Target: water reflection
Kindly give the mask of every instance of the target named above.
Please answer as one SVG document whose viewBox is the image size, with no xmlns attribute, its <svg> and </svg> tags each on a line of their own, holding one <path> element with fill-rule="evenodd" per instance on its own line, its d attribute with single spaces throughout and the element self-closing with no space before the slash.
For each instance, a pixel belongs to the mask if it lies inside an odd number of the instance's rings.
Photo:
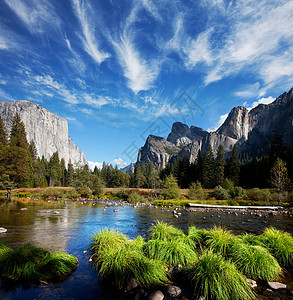
<svg viewBox="0 0 293 300">
<path fill-rule="evenodd" d="M 194 225 L 200 228 L 209 228 L 214 225 L 222 225 L 230 229 L 237 235 L 245 231 L 259 234 L 265 227 L 274 226 L 279 229 L 287 231 L 293 235 L 292 216 L 279 214 L 271 217 L 268 213 L 262 215 L 237 213 L 230 213 L 223 211 L 209 211 L 201 210 L 194 212 L 182 210 L 182 216 L 177 219 L 173 218 L 172 211 L 168 209 L 140 208 L 134 208 L 127 206 L 112 206 L 105 208 L 105 204 L 100 205 L 91 201 L 83 203 L 72 201 L 33 201 L 23 200 L 19 202 L 14 201 L 0 205 L 0 226 L 8 229 L 7 233 L 0 235 L 1 240 L 11 246 L 16 246 L 28 242 L 54 250 L 62 250 L 78 257 L 79 265 L 75 273 L 66 281 L 57 285 L 44 287 L 24 289 L 19 286 L 7 290 L 7 284 L 0 281 L 0 299 L 8 299 L 89 299 L 127 299 L 127 295 L 118 294 L 102 284 L 97 277 L 97 273 L 88 262 L 89 254 L 82 254 L 82 251 L 88 248 L 91 235 L 95 232 L 106 227 L 116 229 L 125 234 L 131 239 L 139 235 L 147 236 L 150 225 L 157 220 L 162 220 L 186 231 L 188 226 Z M 119 212 L 114 212 L 117 208 Z"/>
</svg>

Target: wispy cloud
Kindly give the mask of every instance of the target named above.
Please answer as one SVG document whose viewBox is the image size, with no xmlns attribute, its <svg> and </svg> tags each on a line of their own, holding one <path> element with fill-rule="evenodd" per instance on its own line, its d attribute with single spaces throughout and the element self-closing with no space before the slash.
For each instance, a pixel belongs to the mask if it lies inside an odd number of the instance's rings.
<svg viewBox="0 0 293 300">
<path fill-rule="evenodd" d="M 259 100 L 252 103 L 251 106 L 245 105 L 249 107 L 245 107 L 249 110 L 250 110 L 256 107 L 260 104 L 267 104 L 265 105 L 272 103 L 275 99 L 271 96 L 268 97 L 259 99 Z"/>
<path fill-rule="evenodd" d="M 80 37 L 82 41 L 84 46 L 84 50 L 99 64 L 100 64 L 105 60 L 110 57 L 110 54 L 102 51 L 99 48 L 98 43 L 96 39 L 94 29 L 95 27 L 93 22 L 91 22 L 90 9 L 88 2 L 81 0 L 72 0 L 75 13 L 80 23 L 82 30 L 83 35 Z"/>
<path fill-rule="evenodd" d="M 103 163 L 101 162 L 88 161 L 88 163 L 89 169 L 93 171 L 96 166 L 98 169 L 101 169 L 103 165 Z"/>
<path fill-rule="evenodd" d="M 238 97 L 245 98 L 250 98 L 254 97 L 255 98 L 259 96 L 260 90 L 260 84 L 261 83 L 257 82 L 253 84 L 248 84 L 241 87 L 242 88 L 235 92 L 234 91 L 234 95 Z"/>
<path fill-rule="evenodd" d="M 229 114 L 227 113 L 228 114 L 221 115 L 218 121 L 214 127 L 213 128 L 209 128 L 208 131 L 211 132 L 215 131 L 224 123 L 227 118 Z"/>
<path fill-rule="evenodd" d="M 54 10 L 52 5 L 51 5 L 50 1 L 40 0 L 4 0 L 10 8 L 22 21 L 26 26 L 30 32 L 36 34 L 40 33 L 44 33 L 48 28 L 60 28 L 60 21 Z"/>
</svg>

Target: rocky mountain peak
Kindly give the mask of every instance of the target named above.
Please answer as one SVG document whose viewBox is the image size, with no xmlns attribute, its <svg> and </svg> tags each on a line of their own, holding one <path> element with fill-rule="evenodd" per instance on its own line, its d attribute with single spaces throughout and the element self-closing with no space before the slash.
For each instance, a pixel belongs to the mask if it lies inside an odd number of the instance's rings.
<svg viewBox="0 0 293 300">
<path fill-rule="evenodd" d="M 28 141 L 34 140 L 39 157 L 44 156 L 48 160 L 54 152 L 58 152 L 60 159 L 63 158 L 67 164 L 70 158 L 73 163 L 80 163 L 82 166 L 88 162 L 85 155 L 77 146 L 68 135 L 68 122 L 63 118 L 54 114 L 36 103 L 25 100 L 21 100 L 17 101 L 0 101 L 0 113 L 8 133 L 10 132 L 13 119 L 15 114 L 18 113 L 25 126 Z"/>
</svg>

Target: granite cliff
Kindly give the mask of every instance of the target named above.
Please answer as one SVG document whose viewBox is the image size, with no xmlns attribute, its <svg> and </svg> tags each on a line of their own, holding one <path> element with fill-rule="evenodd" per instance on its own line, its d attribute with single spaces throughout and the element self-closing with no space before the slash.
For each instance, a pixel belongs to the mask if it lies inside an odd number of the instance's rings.
<svg viewBox="0 0 293 300">
<path fill-rule="evenodd" d="M 177 157 L 182 158 L 187 156 L 191 163 L 195 161 L 198 151 L 206 152 L 210 144 L 215 155 L 220 144 L 223 145 L 226 157 L 230 154 L 234 145 L 237 144 L 240 153 L 246 153 L 251 156 L 260 156 L 265 154 L 269 149 L 269 145 L 275 130 L 279 132 L 286 147 L 293 147 L 293 87 L 288 93 L 286 92 L 281 95 L 272 103 L 267 105 L 261 104 L 251 110 L 239 106 L 232 109 L 224 123 L 214 132 L 208 132 L 198 127 L 192 126 L 191 127 L 179 122 L 174 123 L 170 134 L 168 135 L 167 140 L 161 137 L 149 136 L 144 146 L 139 150 L 137 162 L 147 162 L 151 161 L 155 164 L 165 167 L 166 163 Z"/>
<path fill-rule="evenodd" d="M 28 141 L 34 140 L 39 157 L 44 156 L 48 160 L 54 152 L 58 152 L 60 159 L 63 158 L 67 164 L 70 158 L 73 164 L 78 163 L 82 165 L 88 163 L 85 155 L 77 146 L 68 135 L 68 124 L 67 120 L 52 113 L 38 104 L 24 100 L 19 101 L 0 101 L 0 113 L 8 133 L 10 132 L 11 125 L 15 114 L 18 113 L 25 125 Z"/>
</svg>

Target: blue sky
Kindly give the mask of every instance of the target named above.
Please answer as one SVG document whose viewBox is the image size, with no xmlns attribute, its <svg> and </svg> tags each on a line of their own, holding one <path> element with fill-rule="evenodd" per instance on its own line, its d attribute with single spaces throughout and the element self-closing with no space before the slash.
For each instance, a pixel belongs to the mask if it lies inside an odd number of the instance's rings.
<svg viewBox="0 0 293 300">
<path fill-rule="evenodd" d="M 179 121 L 209 130 L 215 130 L 234 106 L 243 105 L 250 108 L 260 103 L 270 103 L 273 99 L 293 86 L 293 1 L 245 0 L 234 1 L 214 0 L 144 0 L 136 1 L 126 0 L 1 0 L 0 5 L 0 100 L 30 100 L 67 119 L 69 124 L 69 134 L 85 154 L 92 165 L 104 161 L 122 166 L 136 160 L 138 148 L 143 145 L 149 133 L 166 137 L 174 121 Z"/>
</svg>

